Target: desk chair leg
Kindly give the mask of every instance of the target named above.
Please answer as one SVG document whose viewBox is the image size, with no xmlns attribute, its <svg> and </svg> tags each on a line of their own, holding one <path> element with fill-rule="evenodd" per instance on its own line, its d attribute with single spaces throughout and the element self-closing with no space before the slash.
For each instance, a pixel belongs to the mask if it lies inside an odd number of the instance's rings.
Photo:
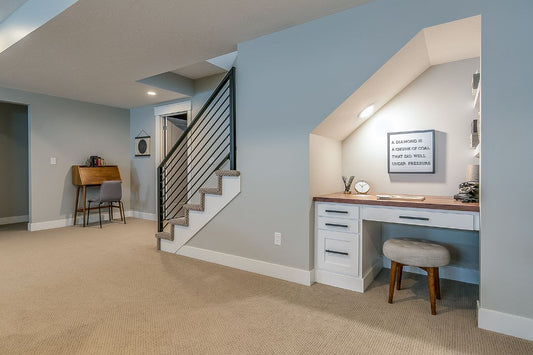
<svg viewBox="0 0 533 355">
<path fill-rule="evenodd" d="M 119 201 L 119 206 L 121 214 L 122 219 L 123 217 L 124 224 L 126 224 L 126 219 L 125 215 L 124 206 L 122 201 Z"/>
<path fill-rule="evenodd" d="M 399 290 L 401 289 L 401 283 L 403 267 L 405 265 L 397 263 L 397 280 L 396 289 Z"/>
<path fill-rule="evenodd" d="M 439 271 L 439 267 L 435 268 L 435 282 L 436 294 L 436 298 L 440 300 L 441 299 L 440 290 L 440 282 Z"/>
<path fill-rule="evenodd" d="M 427 267 L 428 277 L 428 284 L 430 300 L 431 308 L 431 313 L 432 315 L 436 315 L 436 308 L 435 291 L 436 287 L 435 286 L 435 268 L 431 267 L 429 267 L 428 269 Z"/>
<path fill-rule="evenodd" d="M 87 224 L 89 221 L 89 219 L 91 204 L 90 200 L 88 203 L 87 218 Z M 85 219 L 84 220 L 84 225 L 85 223 Z M 85 218 L 85 216 L 83 217 Z"/>
<path fill-rule="evenodd" d="M 99 216 L 99 220 L 100 228 L 102 228 L 102 224 L 101 213 L 101 203 L 99 203 L 98 208 Z"/>
<path fill-rule="evenodd" d="M 112 202 L 109 202 L 108 209 L 109 219 L 110 223 L 113 219 L 112 212 Z"/>
<path fill-rule="evenodd" d="M 390 276 L 389 287 L 389 292 L 388 303 L 393 303 L 393 299 L 395 282 L 396 276 L 397 266 L 397 262 L 391 260 Z"/>
</svg>

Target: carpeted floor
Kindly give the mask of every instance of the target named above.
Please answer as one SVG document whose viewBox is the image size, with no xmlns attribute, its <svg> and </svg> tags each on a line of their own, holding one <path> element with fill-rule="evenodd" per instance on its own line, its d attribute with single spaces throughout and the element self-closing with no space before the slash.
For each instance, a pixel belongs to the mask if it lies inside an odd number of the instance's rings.
<svg viewBox="0 0 533 355">
<path fill-rule="evenodd" d="M 105 224 L 103 229 L 74 227 L 30 233 L 21 225 L 0 227 L 0 354 L 313 354 L 317 353 L 338 354 L 533 354 L 533 342 L 481 330 L 476 327 L 476 312 L 477 286 L 442 280 L 442 299 L 437 305 L 438 316 L 431 316 L 427 299 L 426 278 L 406 273 L 403 283 L 404 290 L 397 292 L 393 306 L 386 303 L 388 272 L 382 272 L 368 291 L 362 294 L 318 284 L 308 287 L 187 258 L 156 251 L 154 237 L 155 223 L 129 218 L 127 226 L 117 223 Z"/>
</svg>

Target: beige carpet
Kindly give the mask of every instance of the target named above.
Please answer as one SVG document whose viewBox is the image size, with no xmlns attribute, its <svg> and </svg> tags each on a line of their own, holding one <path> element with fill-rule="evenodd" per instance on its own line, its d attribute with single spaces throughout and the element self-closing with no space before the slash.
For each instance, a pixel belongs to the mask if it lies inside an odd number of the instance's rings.
<svg viewBox="0 0 533 355">
<path fill-rule="evenodd" d="M 436 354 L 533 354 L 533 342 L 481 330 L 476 327 L 477 286 L 442 280 L 442 299 L 437 306 L 438 316 L 431 316 L 426 293 L 426 280 L 419 275 L 406 274 L 403 290 L 397 293 L 395 305 L 386 303 L 388 273 L 383 272 L 366 293 L 361 294 L 318 284 L 307 287 L 195 260 L 156 251 L 154 235 L 155 223 L 130 218 L 127 225 L 106 223 L 103 229 L 74 227 L 31 233 L 24 231 L 24 226 L 0 227 L 0 354 L 316 354 L 385 354 L 389 353 Z"/>
</svg>

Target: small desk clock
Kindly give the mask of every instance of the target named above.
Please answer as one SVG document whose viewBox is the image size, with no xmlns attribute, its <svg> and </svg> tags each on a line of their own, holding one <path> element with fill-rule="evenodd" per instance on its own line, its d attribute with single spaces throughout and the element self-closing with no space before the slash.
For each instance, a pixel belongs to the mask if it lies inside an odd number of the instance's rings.
<svg viewBox="0 0 533 355">
<path fill-rule="evenodd" d="M 370 188 L 370 187 L 369 183 L 364 180 L 358 180 L 354 185 L 354 190 L 359 194 L 366 194 L 369 192 Z"/>
</svg>

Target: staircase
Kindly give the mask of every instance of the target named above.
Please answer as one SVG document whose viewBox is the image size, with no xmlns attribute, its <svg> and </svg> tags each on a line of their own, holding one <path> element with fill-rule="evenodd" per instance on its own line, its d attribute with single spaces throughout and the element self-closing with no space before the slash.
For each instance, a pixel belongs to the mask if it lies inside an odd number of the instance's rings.
<svg viewBox="0 0 533 355">
<path fill-rule="evenodd" d="M 232 200 L 240 193 L 240 172 L 236 171 L 235 110 L 235 71 L 233 67 L 227 74 L 158 167 L 158 231 L 155 236 L 157 240 L 157 249 L 175 253 Z"/>
</svg>

